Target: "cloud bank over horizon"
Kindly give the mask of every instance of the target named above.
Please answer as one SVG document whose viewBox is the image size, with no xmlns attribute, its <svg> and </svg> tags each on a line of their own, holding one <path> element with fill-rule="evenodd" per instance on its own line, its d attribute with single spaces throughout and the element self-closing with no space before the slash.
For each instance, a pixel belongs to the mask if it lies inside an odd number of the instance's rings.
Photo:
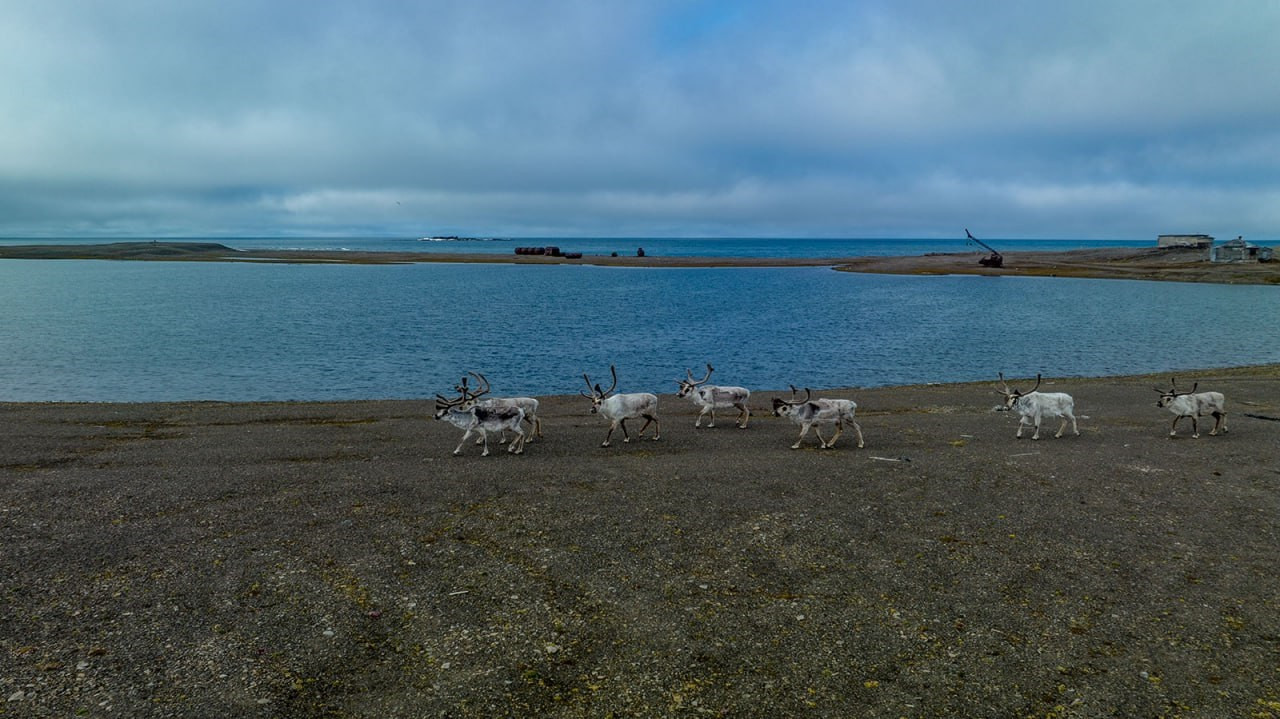
<svg viewBox="0 0 1280 719">
<path fill-rule="evenodd" d="M 349 235 L 955 237 L 966 226 L 986 237 L 1139 239 L 1169 232 L 1200 232 L 1267 242 L 1280 236 L 1280 95 L 1264 88 L 1280 64 L 1280 4 L 1258 0 L 1215 6 L 1192 2 L 958 3 L 936 0 L 789 3 L 778 0 L 617 2 L 480 0 L 474 3 L 310 3 L 14 0 L 0 33 L 0 236 L 176 236 Z"/>
</svg>

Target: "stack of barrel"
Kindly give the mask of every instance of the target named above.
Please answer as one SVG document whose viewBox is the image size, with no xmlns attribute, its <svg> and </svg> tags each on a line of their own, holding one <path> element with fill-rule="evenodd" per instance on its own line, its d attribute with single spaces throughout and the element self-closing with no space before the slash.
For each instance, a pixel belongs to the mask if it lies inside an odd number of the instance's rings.
<svg viewBox="0 0 1280 719">
<path fill-rule="evenodd" d="M 560 257 L 572 259 L 578 259 L 582 257 L 582 253 L 578 252 L 572 253 L 562 253 L 558 246 L 540 246 L 538 247 L 515 247 L 515 254 L 520 255 L 543 255 L 555 257 Z"/>
</svg>

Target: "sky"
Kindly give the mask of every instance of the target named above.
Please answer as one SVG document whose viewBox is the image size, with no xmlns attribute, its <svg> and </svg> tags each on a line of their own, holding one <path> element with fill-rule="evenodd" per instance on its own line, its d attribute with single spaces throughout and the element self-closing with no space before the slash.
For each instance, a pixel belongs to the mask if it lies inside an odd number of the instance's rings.
<svg viewBox="0 0 1280 719">
<path fill-rule="evenodd" d="M 474 0 L 462 1 L 6 0 L 0 46 L 0 237 L 422 236 L 447 234 L 516 237 L 963 237 L 964 227 L 985 238 L 1155 239 L 1158 234 L 1204 233 L 1268 243 L 1280 238 L 1280 2 L 951 0 Z"/>
</svg>

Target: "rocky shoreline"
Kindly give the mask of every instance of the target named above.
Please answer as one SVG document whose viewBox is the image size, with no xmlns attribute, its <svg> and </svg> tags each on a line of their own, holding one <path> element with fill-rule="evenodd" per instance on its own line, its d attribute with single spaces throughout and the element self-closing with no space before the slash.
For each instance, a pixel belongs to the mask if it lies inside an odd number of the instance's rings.
<svg viewBox="0 0 1280 719">
<path fill-rule="evenodd" d="M 867 447 L 858 450 L 847 434 L 833 450 L 790 449 L 797 427 L 767 414 L 772 392 L 753 394 L 751 428 L 693 429 L 694 406 L 663 394 L 661 440 L 598 447 L 607 428 L 580 397 L 543 397 L 544 436 L 520 455 L 450 455 L 460 432 L 431 418 L 426 400 L 297 403 L 3 404 L 6 427 L 0 443 L 0 717 L 566 716 L 1280 716 L 1280 366 L 1186 372 L 1177 379 L 1227 394 L 1230 433 L 1168 439 L 1169 415 L 1155 407 L 1152 387 L 1168 377 L 1058 378 L 1041 388 L 1074 394 L 1082 436 L 1015 440 L 1016 417 L 994 411 L 994 383 L 824 391 L 856 400 Z"/>
</svg>

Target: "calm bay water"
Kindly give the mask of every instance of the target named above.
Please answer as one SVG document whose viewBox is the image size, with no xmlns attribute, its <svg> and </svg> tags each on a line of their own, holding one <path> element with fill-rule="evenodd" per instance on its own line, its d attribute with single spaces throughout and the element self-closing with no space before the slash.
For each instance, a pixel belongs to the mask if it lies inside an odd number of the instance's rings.
<svg viewBox="0 0 1280 719">
<path fill-rule="evenodd" d="M 446 253 L 485 253 L 509 255 L 520 246 L 557 246 L 567 252 L 582 252 L 588 255 L 632 255 L 641 247 L 651 256 L 770 257 L 831 257 L 909 255 L 930 253 L 979 252 L 981 248 L 962 239 L 894 239 L 656 238 L 504 238 L 451 241 L 428 241 L 421 238 L 307 238 L 274 237 L 270 238 L 181 238 L 185 241 L 209 241 L 224 244 L 235 249 L 269 249 Z M 987 241 L 1001 251 L 1055 251 L 1097 247 L 1151 246 L 1155 240 L 1091 240 L 1065 239 L 1043 240 L 1001 239 Z M 153 238 L 122 238 L 117 240 L 65 239 L 0 239 L 0 245 L 31 244 L 75 244 L 123 241 L 149 241 Z"/>
<path fill-rule="evenodd" d="M 454 265 L 308 265 L 0 260 L 0 298 L 5 309 L 0 344 L 0 399 L 11 401 L 297 400 L 429 397 L 448 390 L 467 369 L 487 373 L 496 394 L 563 394 L 583 390 L 582 372 L 607 384 L 609 363 L 619 366 L 619 391 L 672 392 L 684 369 L 716 365 L 715 381 L 755 388 L 863 386 L 993 379 L 999 370 L 1010 376 L 1091 376 L 1280 361 L 1280 291 L 1273 287 L 1065 279 L 857 275 L 820 268 L 631 269 L 578 266 Z"/>
</svg>

